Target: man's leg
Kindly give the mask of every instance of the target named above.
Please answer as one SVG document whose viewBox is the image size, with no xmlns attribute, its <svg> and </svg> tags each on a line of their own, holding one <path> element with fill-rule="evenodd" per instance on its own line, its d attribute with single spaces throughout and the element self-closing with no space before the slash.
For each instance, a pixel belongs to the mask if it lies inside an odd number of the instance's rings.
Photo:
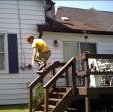
<svg viewBox="0 0 113 112">
<path fill-rule="evenodd" d="M 42 59 L 40 58 L 42 57 L 37 56 L 35 59 L 35 61 L 38 65 L 38 69 L 37 67 L 38 71 L 42 69 L 44 65 L 44 63 Z"/>
<path fill-rule="evenodd" d="M 39 53 L 39 55 L 38 59 L 41 60 L 41 64 L 40 65 L 39 70 L 44 70 L 47 64 L 47 61 L 51 54 L 50 50 L 49 52 L 43 53 Z"/>
<path fill-rule="evenodd" d="M 44 67 L 44 63 L 40 65 L 39 70 L 42 70 Z"/>
</svg>

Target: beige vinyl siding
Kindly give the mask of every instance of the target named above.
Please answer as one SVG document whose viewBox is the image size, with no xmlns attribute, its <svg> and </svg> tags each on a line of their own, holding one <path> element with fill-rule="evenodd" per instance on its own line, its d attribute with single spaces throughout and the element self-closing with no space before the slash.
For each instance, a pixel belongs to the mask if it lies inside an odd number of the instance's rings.
<svg viewBox="0 0 113 112">
<path fill-rule="evenodd" d="M 17 34 L 18 42 L 18 49 L 19 67 L 19 74 L 14 74 L 4 73 L 0 72 L 0 105 L 19 104 L 28 103 L 28 90 L 27 86 L 29 82 L 33 81 L 37 76 L 35 69 L 32 69 L 30 70 L 26 68 L 23 70 L 21 68 L 22 63 L 26 65 L 31 63 L 31 59 L 32 49 L 30 45 L 26 42 L 26 37 L 31 34 L 36 35 L 38 34 L 37 30 L 37 24 L 44 24 L 45 22 L 45 15 L 43 1 L 41 0 L 0 0 L 0 33 L 6 33 L 6 35 L 9 33 L 15 33 Z M 4 44 L 7 44 L 7 40 L 6 43 Z M 8 59 L 8 54 L 7 57 Z M 7 65 L 8 67 L 8 62 Z"/>
</svg>

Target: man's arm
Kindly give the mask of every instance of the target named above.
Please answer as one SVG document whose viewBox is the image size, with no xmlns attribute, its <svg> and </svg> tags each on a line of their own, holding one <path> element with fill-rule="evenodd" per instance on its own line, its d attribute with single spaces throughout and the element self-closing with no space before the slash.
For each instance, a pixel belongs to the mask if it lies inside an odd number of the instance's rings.
<svg viewBox="0 0 113 112">
<path fill-rule="evenodd" d="M 37 49 L 35 48 L 33 48 L 32 60 L 32 64 L 33 66 L 37 53 Z"/>
</svg>

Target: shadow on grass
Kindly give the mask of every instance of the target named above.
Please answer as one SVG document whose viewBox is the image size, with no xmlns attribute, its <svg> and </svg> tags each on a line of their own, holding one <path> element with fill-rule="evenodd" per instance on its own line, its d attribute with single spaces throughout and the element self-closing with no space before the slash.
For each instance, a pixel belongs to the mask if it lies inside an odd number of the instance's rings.
<svg viewBox="0 0 113 112">
<path fill-rule="evenodd" d="M 23 109 L 28 110 L 28 105 L 26 104 L 23 105 L 6 105 L 0 106 L 0 110 L 17 110 L 15 109 L 20 110 L 25 110 Z"/>
</svg>

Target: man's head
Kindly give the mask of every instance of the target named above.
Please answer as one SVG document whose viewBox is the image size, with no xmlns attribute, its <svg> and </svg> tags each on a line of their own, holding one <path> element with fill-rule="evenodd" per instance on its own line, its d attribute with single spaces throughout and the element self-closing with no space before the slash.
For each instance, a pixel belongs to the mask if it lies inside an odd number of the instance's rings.
<svg viewBox="0 0 113 112">
<path fill-rule="evenodd" d="M 27 39 L 27 43 L 28 41 L 30 45 L 31 43 L 32 45 L 34 38 L 33 36 L 29 36 Z"/>
</svg>

